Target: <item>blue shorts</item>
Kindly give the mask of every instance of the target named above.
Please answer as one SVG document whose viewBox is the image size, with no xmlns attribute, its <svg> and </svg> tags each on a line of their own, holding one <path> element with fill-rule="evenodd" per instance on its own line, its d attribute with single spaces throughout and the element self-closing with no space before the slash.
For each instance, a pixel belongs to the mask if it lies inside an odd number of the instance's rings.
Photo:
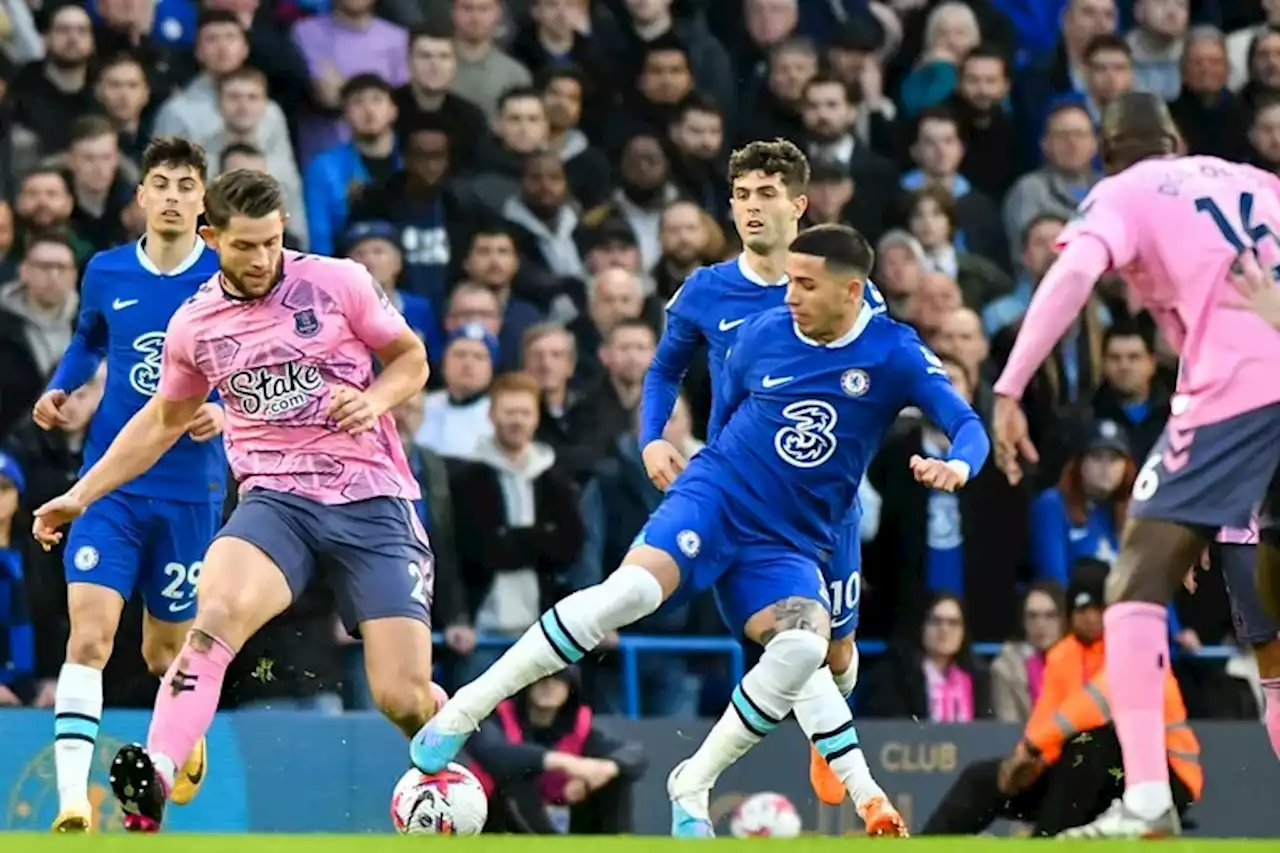
<svg viewBox="0 0 1280 853">
<path fill-rule="evenodd" d="M 861 540 L 860 535 L 861 509 L 856 503 L 842 521 L 837 531 L 836 545 L 830 560 L 822 567 L 830 599 L 831 621 L 831 640 L 841 640 L 852 635 L 857 630 L 861 589 Z"/>
<path fill-rule="evenodd" d="M 1260 600 L 1255 584 L 1256 546 L 1250 544 L 1214 543 L 1210 548 L 1212 566 L 1221 571 L 1229 597 L 1235 634 L 1238 642 L 1245 647 L 1263 645 L 1280 637 L 1280 622 L 1268 615 Z"/>
<path fill-rule="evenodd" d="M 796 551 L 793 547 L 747 528 L 735 518 L 723 494 L 716 490 L 688 490 L 669 493 L 633 542 L 633 546 L 646 545 L 665 551 L 677 562 L 681 573 L 681 585 L 664 606 L 679 607 L 701 593 L 713 589 L 722 617 L 729 629 L 739 636 L 750 617 L 775 603 L 791 597 L 804 597 L 829 605 L 825 579 L 819 561 Z"/>
<path fill-rule="evenodd" d="M 434 560 L 425 531 L 409 501 L 383 496 L 345 504 L 327 505 L 298 495 L 259 489 L 244 494 L 232 515 L 216 536 L 229 536 L 249 542 L 264 552 L 284 574 L 295 600 L 316 576 L 324 576 L 331 584 L 345 628 L 354 635 L 360 623 L 380 618 L 409 617 L 429 625 L 434 583 Z"/>
<path fill-rule="evenodd" d="M 221 521 L 222 501 L 198 503 L 177 502 L 132 496 L 116 492 L 92 504 L 71 526 L 64 554 L 65 577 L 68 583 L 89 583 L 114 590 L 127 601 L 137 589 L 141 592 L 147 611 L 158 620 L 177 623 L 192 619 L 195 615 L 196 589 L 204 554 Z"/>
</svg>

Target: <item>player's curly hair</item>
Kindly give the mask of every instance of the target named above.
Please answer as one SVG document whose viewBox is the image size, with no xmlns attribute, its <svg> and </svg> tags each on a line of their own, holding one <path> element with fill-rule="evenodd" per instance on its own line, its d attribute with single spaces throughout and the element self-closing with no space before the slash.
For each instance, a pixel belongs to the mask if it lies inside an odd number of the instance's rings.
<svg viewBox="0 0 1280 853">
<path fill-rule="evenodd" d="M 141 173 L 143 180 L 154 169 L 160 167 L 189 167 L 200 179 L 202 183 L 207 180 L 208 166 L 206 153 L 200 145 L 181 136 L 171 135 L 157 137 L 148 144 L 143 154 L 141 165 Z"/>
<path fill-rule="evenodd" d="M 729 162 L 728 177 L 731 183 L 751 172 L 758 171 L 768 175 L 778 175 L 792 198 L 807 192 L 810 176 L 810 168 L 808 158 L 795 144 L 785 139 L 779 138 L 771 141 L 754 141 L 732 152 Z"/>
<path fill-rule="evenodd" d="M 268 173 L 250 169 L 236 169 L 220 175 L 205 189 L 205 213 L 210 226 L 219 230 L 227 228 L 234 215 L 257 219 L 285 209 L 283 191 L 278 181 Z"/>
</svg>

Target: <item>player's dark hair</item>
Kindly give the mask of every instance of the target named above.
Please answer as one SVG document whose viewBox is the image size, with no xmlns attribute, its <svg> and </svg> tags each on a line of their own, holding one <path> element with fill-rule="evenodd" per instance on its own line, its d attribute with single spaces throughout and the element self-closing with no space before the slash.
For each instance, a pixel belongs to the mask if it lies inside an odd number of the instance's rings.
<svg viewBox="0 0 1280 853">
<path fill-rule="evenodd" d="M 822 258 L 827 269 L 837 274 L 862 279 L 867 278 L 874 266 L 875 254 L 867 239 L 856 229 L 842 224 L 820 224 L 801 231 L 789 246 L 789 251 Z"/>
<path fill-rule="evenodd" d="M 806 192 L 809 184 L 810 172 L 808 158 L 795 144 L 785 139 L 780 138 L 770 141 L 755 141 L 733 151 L 729 160 L 728 176 L 731 183 L 751 172 L 758 171 L 769 176 L 778 176 L 792 198 Z"/>
<path fill-rule="evenodd" d="M 107 117 L 95 113 L 78 117 L 72 123 L 70 129 L 70 145 L 74 146 L 79 143 L 98 139 L 107 136 L 115 138 L 116 134 L 114 126 Z"/>
<path fill-rule="evenodd" d="M 1145 159 L 1173 154 L 1181 148 L 1181 138 L 1165 103 L 1159 96 L 1144 91 L 1129 91 L 1120 94 L 1104 111 L 1102 123 L 1102 159 L 1108 173 L 1115 174 Z"/>
<path fill-rule="evenodd" d="M 509 88 L 500 94 L 497 106 L 500 114 L 509 103 L 514 100 L 531 99 L 537 101 L 540 105 L 543 103 L 541 91 L 533 86 L 527 85 L 520 85 Z"/>
<path fill-rule="evenodd" d="M 1114 52 L 1121 53 L 1132 61 L 1133 53 L 1127 41 L 1122 37 L 1113 33 L 1105 33 L 1096 36 L 1089 41 L 1084 50 L 1083 57 L 1086 63 L 1091 63 L 1097 54 L 1103 52 Z"/>
<path fill-rule="evenodd" d="M 1040 213 L 1027 222 L 1020 232 L 1020 244 L 1024 250 L 1029 242 L 1033 231 L 1041 225 L 1047 223 L 1055 223 L 1061 226 L 1066 226 L 1066 219 L 1054 213 Z"/>
<path fill-rule="evenodd" d="M 144 151 L 141 162 L 141 176 L 143 180 L 154 169 L 161 166 L 168 167 L 189 167 L 203 183 L 207 180 L 208 165 L 206 153 L 200 145 L 179 135 L 157 137 L 150 142 Z"/>
<path fill-rule="evenodd" d="M 261 218 L 276 212 L 283 212 L 285 207 L 283 192 L 279 182 L 271 174 L 248 169 L 236 169 L 219 176 L 210 183 L 205 192 L 205 214 L 210 225 L 216 229 L 226 229 L 232 218 L 237 215 L 253 219 Z"/>
</svg>

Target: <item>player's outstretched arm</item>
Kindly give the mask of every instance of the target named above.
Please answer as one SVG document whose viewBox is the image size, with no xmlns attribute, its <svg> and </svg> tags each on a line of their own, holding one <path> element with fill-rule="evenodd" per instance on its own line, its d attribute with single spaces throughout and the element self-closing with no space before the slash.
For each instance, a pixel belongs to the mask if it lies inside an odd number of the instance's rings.
<svg viewBox="0 0 1280 853">
<path fill-rule="evenodd" d="M 195 396 L 175 400 L 157 394 L 122 428 L 104 455 L 67 493 L 50 501 L 35 511 L 34 536 L 47 548 L 61 539 L 58 529 L 80 515 L 90 504 L 149 470 L 181 437 L 205 400 L 207 393 L 206 388 Z"/>
<path fill-rule="evenodd" d="M 667 314 L 667 326 L 658 344 L 653 360 L 643 379 L 641 402 L 641 423 L 640 444 L 642 448 L 661 438 L 678 396 L 681 382 L 688 369 L 701 335 L 694 324 L 669 310 Z"/>
<path fill-rule="evenodd" d="M 378 348 L 374 353 L 384 368 L 363 393 L 344 387 L 332 389 L 330 415 L 342 430 L 356 434 L 372 429 L 381 415 L 395 406 L 421 392 L 425 386 L 430 374 L 425 346 L 415 333 L 406 326 L 390 342 Z"/>
<path fill-rule="evenodd" d="M 38 426 L 46 430 L 62 426 L 65 421 L 60 410 L 68 395 L 78 389 L 92 378 L 106 354 L 107 330 L 99 299 L 99 275 L 92 259 L 85 271 L 77 322 L 71 341 L 59 362 L 44 393 L 34 406 L 33 417 Z"/>
<path fill-rule="evenodd" d="M 910 464 L 916 479 L 928 487 L 948 491 L 959 489 L 983 467 L 990 451 L 990 440 L 979 416 L 956 391 L 940 360 L 930 349 L 917 341 L 916 352 L 908 355 L 912 365 L 911 399 L 949 438 L 952 447 L 945 460 L 929 459 L 913 455 Z"/>
</svg>

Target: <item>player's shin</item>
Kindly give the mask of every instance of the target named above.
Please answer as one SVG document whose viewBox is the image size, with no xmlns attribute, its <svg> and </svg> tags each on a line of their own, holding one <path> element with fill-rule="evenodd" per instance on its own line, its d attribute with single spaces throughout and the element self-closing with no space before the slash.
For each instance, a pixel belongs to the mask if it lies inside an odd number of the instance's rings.
<svg viewBox="0 0 1280 853">
<path fill-rule="evenodd" d="M 811 676 L 802 688 L 793 708 L 797 721 L 818 752 L 847 788 L 856 806 L 860 806 L 872 799 L 886 796 L 873 778 L 860 745 L 850 708 L 829 667 L 823 667 Z"/>
<path fill-rule="evenodd" d="M 81 809 L 89 806 L 88 784 L 103 707 L 102 671 L 94 667 L 75 663 L 65 663 L 60 670 L 55 693 L 55 735 L 54 754 L 60 809 Z"/>
<path fill-rule="evenodd" d="M 474 731 L 499 703 L 528 685 L 579 661 L 610 633 L 635 622 L 657 610 L 665 598 L 662 585 L 649 570 L 638 565 L 622 565 L 601 584 L 575 592 L 552 607 L 507 652 L 476 680 L 459 689 L 433 722 L 443 733 L 462 734 Z"/>
<path fill-rule="evenodd" d="M 178 769 L 210 726 L 218 706 L 225 673 L 236 653 L 224 641 L 194 628 L 159 686 L 146 748 L 167 788 L 171 789 Z"/>
<path fill-rule="evenodd" d="M 743 678 L 732 694 L 730 706 L 714 726 L 694 755 L 682 765 L 670 788 L 671 796 L 678 799 L 685 794 L 700 796 L 713 788 L 720 775 L 778 725 L 792 709 L 805 684 L 826 660 L 827 639 L 805 629 L 780 630 L 767 644 L 760 660 Z"/>
</svg>

